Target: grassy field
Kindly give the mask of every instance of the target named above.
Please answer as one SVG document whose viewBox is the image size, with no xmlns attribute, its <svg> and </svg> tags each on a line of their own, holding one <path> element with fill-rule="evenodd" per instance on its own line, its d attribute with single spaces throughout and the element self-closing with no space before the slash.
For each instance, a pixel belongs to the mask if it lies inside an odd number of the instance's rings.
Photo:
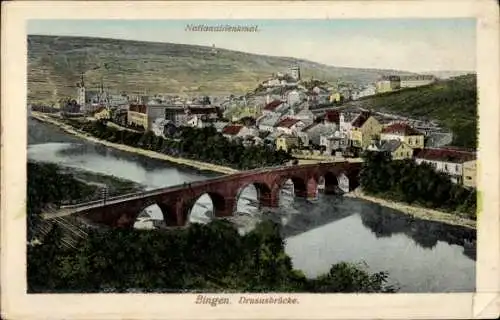
<svg viewBox="0 0 500 320">
<path fill-rule="evenodd" d="M 412 117 L 426 119 L 434 119 L 440 122 L 446 128 L 450 129 L 454 135 L 453 145 L 471 148 L 476 147 L 477 131 L 477 98 L 476 75 L 471 74 L 445 80 L 442 80 L 434 84 L 417 88 L 404 89 L 399 91 L 386 93 L 370 97 L 349 103 L 348 106 L 357 106 L 384 112 L 390 112 Z"/>
<path fill-rule="evenodd" d="M 335 82 L 339 79 L 347 82 L 366 83 L 375 81 L 380 75 L 409 73 L 389 70 L 344 68 L 328 66 L 310 61 L 284 57 L 274 57 L 220 49 L 213 55 L 211 47 L 166 43 L 161 43 L 79 37 L 65 37 L 28 35 L 28 101 L 33 103 L 38 102 L 57 101 L 58 97 L 76 95 L 75 84 L 79 81 L 81 72 L 85 73 L 87 87 L 96 88 L 103 76 L 105 82 L 105 86 L 113 91 L 125 91 L 129 93 L 139 93 L 188 94 L 242 94 L 255 89 L 258 83 L 265 80 L 274 72 L 285 71 L 292 63 L 299 63 L 303 79 L 315 78 Z"/>
</svg>

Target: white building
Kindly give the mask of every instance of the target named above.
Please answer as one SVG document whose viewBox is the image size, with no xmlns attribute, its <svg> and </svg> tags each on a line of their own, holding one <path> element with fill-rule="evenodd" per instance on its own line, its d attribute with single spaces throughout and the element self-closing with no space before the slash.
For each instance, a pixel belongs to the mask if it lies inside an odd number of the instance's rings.
<svg viewBox="0 0 500 320">
<path fill-rule="evenodd" d="M 239 137 L 239 138 L 243 138 L 249 136 L 253 136 L 255 133 L 255 131 L 242 125 L 229 125 L 223 128 L 222 132 L 223 136 L 230 140 L 232 140 Z"/>
<path fill-rule="evenodd" d="M 352 94 L 352 99 L 355 100 L 359 99 L 363 97 L 374 95 L 376 94 L 376 87 L 374 86 L 367 86 L 361 90 Z"/>
<path fill-rule="evenodd" d="M 301 120 L 297 119 L 289 118 L 285 118 L 276 124 L 276 127 L 277 131 L 283 132 L 283 133 L 291 135 L 295 135 L 300 131 L 306 126 Z"/>
<path fill-rule="evenodd" d="M 188 116 L 186 123 L 186 126 L 190 126 L 196 128 L 203 128 L 203 123 L 200 117 L 196 115 L 191 115 L 193 116 Z"/>
<path fill-rule="evenodd" d="M 314 123 L 302 129 L 302 132 L 306 133 L 308 135 L 309 143 L 312 144 L 319 146 L 320 144 L 320 139 L 321 135 L 329 135 L 334 134 L 335 130 L 335 129 L 330 126 L 323 123 Z"/>
<path fill-rule="evenodd" d="M 333 150 L 334 151 L 338 151 L 347 147 L 348 143 L 347 139 L 344 137 L 342 137 L 340 131 L 337 131 L 333 134 L 324 135 L 320 135 L 320 146 L 324 146 L 326 149 L 326 154 L 331 154 Z"/>
<path fill-rule="evenodd" d="M 416 151 L 414 156 L 416 164 L 426 163 L 430 164 L 436 171 L 445 173 L 450 176 L 451 181 L 455 183 L 463 183 L 463 167 L 464 163 L 476 160 L 475 153 L 444 148 L 424 148 Z"/>
<path fill-rule="evenodd" d="M 401 79 L 400 86 L 402 88 L 406 88 L 417 87 L 427 85 L 435 82 L 436 80 L 435 76 L 431 75 L 409 75 L 407 76 L 401 76 L 400 79 Z"/>
<path fill-rule="evenodd" d="M 342 137 L 346 137 L 349 139 L 351 138 L 350 134 L 352 129 L 352 123 L 359 114 L 360 113 L 348 113 L 342 112 L 341 114 L 340 112 L 339 122 L 339 126 L 340 132 Z"/>
<path fill-rule="evenodd" d="M 151 131 L 157 136 L 162 137 L 164 137 L 164 133 L 165 127 L 169 121 L 162 118 L 156 118 L 152 123 Z"/>
<path fill-rule="evenodd" d="M 297 90 L 293 90 L 289 92 L 287 96 L 287 101 L 290 106 L 292 106 L 301 102 L 301 98 L 299 93 Z"/>
<path fill-rule="evenodd" d="M 257 120 L 257 124 L 258 128 L 260 131 L 273 132 L 275 131 L 275 126 L 278 122 L 280 118 L 280 114 L 268 114 L 261 117 Z"/>
<path fill-rule="evenodd" d="M 281 83 L 279 79 L 270 79 L 266 81 L 263 85 L 265 87 L 271 87 L 280 86 L 280 82 Z"/>
</svg>

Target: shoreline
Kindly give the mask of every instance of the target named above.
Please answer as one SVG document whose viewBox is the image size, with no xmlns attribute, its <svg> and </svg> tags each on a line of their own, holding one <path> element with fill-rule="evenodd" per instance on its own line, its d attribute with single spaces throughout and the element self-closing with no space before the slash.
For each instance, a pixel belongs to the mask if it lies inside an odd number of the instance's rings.
<svg viewBox="0 0 500 320">
<path fill-rule="evenodd" d="M 202 171 L 208 171 L 213 173 L 232 174 L 240 171 L 227 167 L 206 163 L 199 161 L 165 155 L 157 152 L 110 142 L 96 138 L 87 133 L 83 133 L 70 126 L 42 113 L 36 112 L 32 112 L 32 117 L 37 120 L 42 122 L 51 124 L 74 136 L 99 144 L 119 150 L 140 155 L 159 160 L 167 161 L 176 165 L 184 166 Z M 361 199 L 381 206 L 399 211 L 406 215 L 412 216 L 419 219 L 439 222 L 474 229 L 476 230 L 476 221 L 465 218 L 446 212 L 428 208 L 420 207 L 403 203 L 371 196 L 365 194 L 359 188 L 344 195 L 344 197 Z"/>
<path fill-rule="evenodd" d="M 229 167 L 228 167 L 182 158 L 174 157 L 153 151 L 110 142 L 96 138 L 88 134 L 80 132 L 80 131 L 68 125 L 41 113 L 32 110 L 31 117 L 42 122 L 51 124 L 74 136 L 99 144 L 119 150 L 136 154 L 159 160 L 166 161 L 175 164 L 185 166 L 199 170 L 225 174 L 233 174 L 240 171 Z"/>
<path fill-rule="evenodd" d="M 112 175 L 103 174 L 83 169 L 71 167 L 59 166 L 59 167 L 63 172 L 71 174 L 76 180 L 79 180 L 87 184 L 92 185 L 99 187 L 103 187 L 105 186 L 110 190 L 110 194 L 115 193 L 122 194 L 124 190 L 130 192 L 130 193 L 144 191 L 147 186 L 137 182 Z"/>
<path fill-rule="evenodd" d="M 399 211 L 406 215 L 408 215 L 423 220 L 433 221 L 467 228 L 477 230 L 476 221 L 458 216 L 450 213 L 433 209 L 416 206 L 394 201 L 371 196 L 365 194 L 358 188 L 343 195 L 345 197 L 364 200 L 381 206 Z"/>
</svg>

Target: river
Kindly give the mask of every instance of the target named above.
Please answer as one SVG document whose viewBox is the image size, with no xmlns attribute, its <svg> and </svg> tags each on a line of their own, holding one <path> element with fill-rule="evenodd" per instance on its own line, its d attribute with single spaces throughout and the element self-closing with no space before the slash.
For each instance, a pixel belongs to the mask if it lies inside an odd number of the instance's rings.
<svg viewBox="0 0 500 320">
<path fill-rule="evenodd" d="M 399 286 L 401 292 L 466 292 L 475 291 L 475 230 L 430 221 L 418 220 L 391 209 L 358 199 L 320 194 L 318 200 L 312 203 L 299 199 L 294 199 L 289 186 L 283 190 L 280 199 L 280 209 L 262 212 L 255 205 L 257 193 L 252 185 L 241 192 L 236 214 L 232 219 L 242 233 L 248 231 L 259 221 L 269 218 L 281 224 L 286 243 L 286 251 L 292 259 L 294 267 L 301 270 L 308 276 L 313 277 L 327 272 L 332 264 L 342 261 L 365 262 L 371 272 L 386 271 L 390 274 L 390 282 Z M 205 179 L 213 175 L 178 167 L 168 163 L 131 154 L 94 144 L 69 135 L 53 127 L 29 118 L 28 123 L 28 158 L 125 178 L 142 184 L 148 189 L 170 186 Z M 209 220 L 212 207 L 211 199 L 205 195 L 198 200 L 191 212 L 190 221 L 203 223 Z M 154 219 L 162 219 L 160 208 L 150 207 L 147 213 Z"/>
</svg>

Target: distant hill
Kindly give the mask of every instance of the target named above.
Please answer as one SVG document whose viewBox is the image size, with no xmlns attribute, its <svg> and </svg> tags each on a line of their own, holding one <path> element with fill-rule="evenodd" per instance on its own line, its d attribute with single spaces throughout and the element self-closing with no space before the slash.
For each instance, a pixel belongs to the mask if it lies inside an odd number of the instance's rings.
<svg viewBox="0 0 500 320">
<path fill-rule="evenodd" d="M 307 80 L 313 77 L 331 82 L 342 81 L 363 84 L 374 82 L 380 75 L 397 74 L 412 74 L 404 71 L 333 67 L 314 62 L 286 57 L 274 57 L 221 49 L 214 54 L 211 47 L 168 43 L 158 43 L 98 38 L 28 35 L 28 101 L 56 101 L 57 97 L 74 96 L 76 92 L 75 85 L 79 79 L 80 73 L 85 72 L 87 86 L 96 88 L 102 76 L 106 87 L 113 90 L 131 93 L 143 93 L 146 89 L 147 93 L 174 94 L 242 94 L 255 88 L 259 82 L 263 81 L 275 72 L 284 72 L 293 63 L 300 64 L 302 77 Z"/>
<path fill-rule="evenodd" d="M 390 92 L 364 98 L 353 102 L 349 102 L 346 106 L 355 106 L 384 112 L 391 112 L 406 116 L 417 118 L 438 120 L 443 126 L 451 130 L 454 135 L 453 145 L 458 146 L 472 148 L 476 148 L 477 130 L 477 82 L 475 74 L 470 74 L 444 80 L 441 80 L 433 84 L 421 87 L 404 89 L 394 92 Z"/>
<path fill-rule="evenodd" d="M 426 72 L 419 73 L 421 74 L 428 74 L 436 76 L 437 78 L 444 79 L 461 76 L 462 75 L 473 74 L 476 72 L 470 71 L 430 71 Z"/>
</svg>

